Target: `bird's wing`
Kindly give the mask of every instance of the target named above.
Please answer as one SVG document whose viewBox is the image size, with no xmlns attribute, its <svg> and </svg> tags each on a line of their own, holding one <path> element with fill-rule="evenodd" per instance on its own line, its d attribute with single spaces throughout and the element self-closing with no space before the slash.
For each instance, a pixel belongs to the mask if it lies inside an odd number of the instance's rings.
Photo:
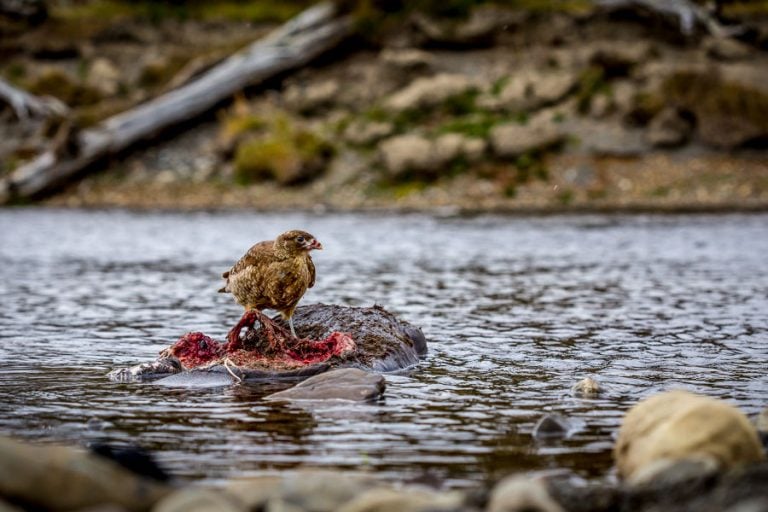
<svg viewBox="0 0 768 512">
<path fill-rule="evenodd" d="M 246 268 L 262 261 L 272 253 L 273 241 L 263 241 L 254 245 L 247 251 L 245 255 L 238 260 L 229 271 L 227 277 L 229 277 L 240 272 Z"/>
<path fill-rule="evenodd" d="M 308 286 L 308 288 L 312 288 L 314 286 L 315 282 L 316 273 L 314 264 L 311 257 L 307 256 L 307 264 L 309 271 L 310 276 L 310 280 Z"/>
</svg>

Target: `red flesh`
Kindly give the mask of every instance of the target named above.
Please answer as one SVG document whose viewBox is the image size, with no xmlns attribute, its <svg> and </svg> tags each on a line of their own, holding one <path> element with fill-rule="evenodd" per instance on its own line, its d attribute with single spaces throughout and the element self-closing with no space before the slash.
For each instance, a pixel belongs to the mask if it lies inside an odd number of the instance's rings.
<svg viewBox="0 0 768 512">
<path fill-rule="evenodd" d="M 326 361 L 334 356 L 341 356 L 355 349 L 355 342 L 348 333 L 334 332 L 323 340 L 301 339 L 294 338 L 288 330 L 276 324 L 269 318 L 257 311 L 252 310 L 245 313 L 235 326 L 228 333 L 226 343 L 221 343 L 199 332 L 187 333 L 160 355 L 177 357 L 186 370 L 227 359 L 236 366 L 280 369 L 285 368 L 294 368 Z M 245 347 L 239 333 L 245 328 L 253 329 L 257 321 L 261 326 L 262 335 L 267 339 L 266 345 L 256 350 Z"/>
</svg>

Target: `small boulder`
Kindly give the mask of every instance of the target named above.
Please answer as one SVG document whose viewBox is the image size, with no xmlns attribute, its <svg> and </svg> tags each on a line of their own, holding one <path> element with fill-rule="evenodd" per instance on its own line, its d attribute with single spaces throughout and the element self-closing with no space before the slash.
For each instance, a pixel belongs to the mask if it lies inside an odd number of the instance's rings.
<svg viewBox="0 0 768 512">
<path fill-rule="evenodd" d="M 554 414 L 547 414 L 540 419 L 536 424 L 532 432 L 532 436 L 538 440 L 545 440 L 560 439 L 568 436 L 569 432 L 572 430 L 572 426 L 568 419 L 560 415 Z"/>
<path fill-rule="evenodd" d="M 672 148 L 684 145 L 690 138 L 693 131 L 693 125 L 692 121 L 677 109 L 670 107 L 662 109 L 649 123 L 647 134 L 647 139 L 650 144 L 655 147 L 666 148 Z"/>
<path fill-rule="evenodd" d="M 362 146 L 375 143 L 384 138 L 389 136 L 394 132 L 395 128 L 393 124 L 388 122 L 381 122 L 373 121 L 367 122 L 358 120 L 350 123 L 344 131 L 344 139 L 349 143 Z"/>
<path fill-rule="evenodd" d="M 501 27 L 517 21 L 515 14 L 507 10 L 503 10 L 491 5 L 481 5 L 472 9 L 468 18 L 460 20 L 453 20 L 444 18 L 440 19 L 430 17 L 422 13 L 418 13 L 412 17 L 413 26 L 426 38 L 428 43 L 439 46 L 466 47 L 487 46 L 493 44 Z"/>
<path fill-rule="evenodd" d="M 330 371 L 311 377 L 289 389 L 268 395 L 266 400 L 337 400 L 360 401 L 372 401 L 378 399 L 383 393 L 385 389 L 385 380 L 382 375 L 368 372 L 354 368 L 344 368 Z"/>
<path fill-rule="evenodd" d="M 466 510 L 464 503 L 464 496 L 457 492 L 437 492 L 408 488 L 401 489 L 377 488 L 363 493 L 337 509 L 337 512 L 383 512 L 387 511 L 408 512 L 457 512 Z"/>
<path fill-rule="evenodd" d="M 721 400 L 693 394 L 685 391 L 672 391 L 656 395 L 640 402 L 627 413 L 622 424 L 614 450 L 614 454 L 619 474 L 622 478 L 633 481 L 648 465 L 689 459 L 714 461 L 721 470 L 759 461 L 765 456 L 755 428 L 741 411 Z"/>
<path fill-rule="evenodd" d="M 388 138 L 379 143 L 378 148 L 379 159 L 390 176 L 398 177 L 409 171 L 425 171 L 430 172 L 435 171 L 435 163 L 431 154 L 432 142 L 425 137 L 414 134 L 407 134 Z"/>
<path fill-rule="evenodd" d="M 487 143 L 482 139 L 467 137 L 457 133 L 448 133 L 439 136 L 433 140 L 415 134 L 396 136 L 382 141 L 379 145 L 379 158 L 391 178 L 398 178 L 410 172 L 415 172 L 427 177 L 433 177 L 452 162 L 462 158 L 470 162 L 479 160 L 485 154 Z"/>
<path fill-rule="evenodd" d="M 475 82 L 465 75 L 444 73 L 431 77 L 420 78 L 404 88 L 396 92 L 386 100 L 385 107 L 392 111 L 397 112 L 435 107 L 452 97 L 467 93 L 477 88 Z"/>
<path fill-rule="evenodd" d="M 478 105 L 486 109 L 512 112 L 531 111 L 557 103 L 574 91 L 578 82 L 578 76 L 573 72 L 561 70 L 544 71 L 534 70 L 525 70 L 513 75 L 497 94 L 487 94 L 478 100 Z"/>
<path fill-rule="evenodd" d="M 162 500 L 153 508 L 153 512 L 245 512 L 249 510 L 237 497 L 214 490 L 210 489 L 196 488 L 192 487 L 180 490 L 168 496 Z"/>
<path fill-rule="evenodd" d="M 119 71 L 112 62 L 105 58 L 97 58 L 90 66 L 86 80 L 86 84 L 96 90 L 103 96 L 113 96 L 119 91 L 121 79 L 121 75 Z"/>
<path fill-rule="evenodd" d="M 385 49 L 380 52 L 379 58 L 383 64 L 389 68 L 393 72 L 410 74 L 424 72 L 432 68 L 434 64 L 434 58 L 432 54 L 422 50 L 411 48 L 405 49 Z"/>
<path fill-rule="evenodd" d="M 338 81 L 332 79 L 315 83 L 303 84 L 293 84 L 288 87 L 283 94 L 283 98 L 287 107 L 302 113 L 310 113 L 331 106 L 339 93 L 340 87 Z"/>
<path fill-rule="evenodd" d="M 556 124 L 541 119 L 536 121 L 532 121 L 525 125 L 514 123 L 498 125 L 493 128 L 490 133 L 491 146 L 495 155 L 501 158 L 515 158 L 526 153 L 544 150 L 560 144 L 565 140 L 565 136 Z"/>
<path fill-rule="evenodd" d="M 715 59 L 723 61 L 736 61 L 746 59 L 751 53 L 750 47 L 743 43 L 734 39 L 719 37 L 710 37 L 704 43 L 704 48 L 706 49 L 707 55 Z"/>
<path fill-rule="evenodd" d="M 593 398 L 598 396 L 602 392 L 602 388 L 596 380 L 590 377 L 586 377 L 572 386 L 571 390 L 573 395 L 580 398 Z"/>
<path fill-rule="evenodd" d="M 545 481 L 541 479 L 531 479 L 524 476 L 511 476 L 506 478 L 494 487 L 490 497 L 487 512 L 521 512 L 526 511 L 549 512 L 565 512 L 559 503 L 553 499 L 548 490 Z"/>
<path fill-rule="evenodd" d="M 307 512 L 335 512 L 357 496 L 379 484 L 375 479 L 368 475 L 341 474 L 337 471 L 319 470 L 300 470 L 283 475 L 279 483 L 275 485 L 273 495 L 261 507 L 268 511 L 276 511 L 299 510 Z"/>
</svg>

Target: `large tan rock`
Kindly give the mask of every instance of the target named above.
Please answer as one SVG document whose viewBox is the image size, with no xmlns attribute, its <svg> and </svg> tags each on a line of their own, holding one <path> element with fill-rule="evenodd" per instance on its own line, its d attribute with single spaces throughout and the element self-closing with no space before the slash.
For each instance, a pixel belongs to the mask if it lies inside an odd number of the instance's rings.
<svg viewBox="0 0 768 512">
<path fill-rule="evenodd" d="M 130 511 L 146 510 L 171 491 L 169 487 L 137 476 L 110 460 L 73 448 L 61 446 L 36 446 L 5 438 L 0 438 L 0 496 L 49 510 L 70 510 L 109 504 L 116 505 Z"/>
<path fill-rule="evenodd" d="M 153 508 L 153 512 L 246 512 L 250 509 L 236 497 L 216 490 L 190 487 L 185 489 L 180 490 L 168 496 L 162 500 Z"/>
<path fill-rule="evenodd" d="M 672 391 L 659 394 L 642 401 L 630 410 L 624 418 L 614 450 L 614 457 L 621 477 L 630 481 L 635 480 L 646 471 L 648 467 L 669 461 L 679 461 L 688 459 L 714 462 L 722 470 L 759 461 L 765 457 L 755 428 L 741 411 L 721 400 L 693 394 L 685 391 Z"/>
<path fill-rule="evenodd" d="M 499 125 L 493 128 L 490 132 L 491 144 L 494 154 L 501 158 L 515 158 L 526 153 L 544 150 L 557 145 L 565 140 L 565 135 L 557 125 L 544 119 L 536 119 L 525 125 L 514 123 Z"/>
<path fill-rule="evenodd" d="M 461 511 L 466 510 L 463 495 L 457 492 L 436 492 L 412 488 L 398 489 L 379 488 L 370 490 L 359 495 L 338 509 L 337 512 L 430 512 L 438 510 L 442 512 Z"/>
</svg>

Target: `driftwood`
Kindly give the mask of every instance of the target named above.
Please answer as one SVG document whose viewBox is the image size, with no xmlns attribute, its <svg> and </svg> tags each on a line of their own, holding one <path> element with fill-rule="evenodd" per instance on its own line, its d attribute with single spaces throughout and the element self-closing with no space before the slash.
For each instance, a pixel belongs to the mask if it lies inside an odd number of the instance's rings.
<svg viewBox="0 0 768 512">
<path fill-rule="evenodd" d="M 8 104 L 12 109 L 19 120 L 23 122 L 31 118 L 64 117 L 68 112 L 68 108 L 61 102 L 55 98 L 49 96 L 39 97 L 17 88 L 0 78 L 0 100 Z"/>
<path fill-rule="evenodd" d="M 188 121 L 204 113 L 242 89 L 304 64 L 335 46 L 351 32 L 352 24 L 350 18 L 337 18 L 332 4 L 320 4 L 305 11 L 269 35 L 230 57 L 189 83 L 130 110 L 107 119 L 94 127 L 77 133 L 76 154 L 51 149 L 16 170 L 7 178 L 0 182 L 0 204 L 17 199 L 37 196 L 70 179 L 99 160 L 125 150 L 140 141 L 156 135 L 164 130 Z"/>
<path fill-rule="evenodd" d="M 689 37 L 697 33 L 704 32 L 716 37 L 729 37 L 735 35 L 742 30 L 741 27 L 727 27 L 722 24 L 704 8 L 694 3 L 690 0 L 595 0 L 596 5 L 605 10 L 638 10 L 662 19 L 666 19 L 677 23 L 680 31 L 684 36 Z"/>
</svg>

